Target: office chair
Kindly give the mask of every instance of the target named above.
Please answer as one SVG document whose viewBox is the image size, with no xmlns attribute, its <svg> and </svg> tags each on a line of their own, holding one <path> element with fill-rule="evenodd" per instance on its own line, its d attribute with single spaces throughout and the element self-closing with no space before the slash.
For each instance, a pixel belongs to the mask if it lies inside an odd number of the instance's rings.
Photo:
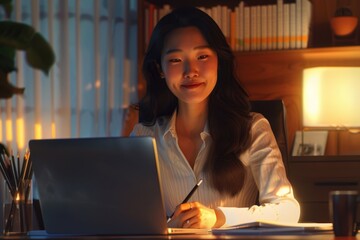
<svg viewBox="0 0 360 240">
<path fill-rule="evenodd" d="M 286 110 L 284 104 L 282 100 L 256 100 L 251 102 L 251 111 L 260 113 L 268 120 L 270 124 L 278 145 L 281 152 L 285 168 L 287 171 L 288 160 L 289 158 L 287 134 L 286 115 Z"/>
</svg>

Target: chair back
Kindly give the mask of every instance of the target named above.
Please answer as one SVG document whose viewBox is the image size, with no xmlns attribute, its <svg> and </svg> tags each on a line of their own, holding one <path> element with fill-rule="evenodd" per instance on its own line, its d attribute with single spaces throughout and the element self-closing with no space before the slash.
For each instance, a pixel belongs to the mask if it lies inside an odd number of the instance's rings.
<svg viewBox="0 0 360 240">
<path fill-rule="evenodd" d="M 286 116 L 286 109 L 282 100 L 256 100 L 251 102 L 251 111 L 260 113 L 268 120 L 270 124 L 278 145 L 281 152 L 284 164 L 287 170 L 288 161 L 289 157 L 287 133 Z"/>
</svg>

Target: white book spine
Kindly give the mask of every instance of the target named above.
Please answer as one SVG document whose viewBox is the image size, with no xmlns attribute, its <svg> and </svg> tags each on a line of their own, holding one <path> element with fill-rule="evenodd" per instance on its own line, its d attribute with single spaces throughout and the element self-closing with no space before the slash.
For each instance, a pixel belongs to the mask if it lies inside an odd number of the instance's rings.
<svg viewBox="0 0 360 240">
<path fill-rule="evenodd" d="M 262 24 L 261 19 L 261 6 L 259 5 L 257 6 L 256 7 L 256 50 L 261 50 L 261 31 L 262 33 L 261 24 Z"/>
<path fill-rule="evenodd" d="M 268 48 L 268 22 L 267 9 L 267 5 L 262 5 L 260 6 L 261 10 L 261 39 L 261 50 L 267 50 Z"/>
<path fill-rule="evenodd" d="M 283 48 L 285 49 L 289 49 L 290 47 L 290 5 L 289 3 L 285 3 L 284 5 L 283 3 Z"/>
<path fill-rule="evenodd" d="M 277 34 L 278 38 L 277 43 L 277 49 L 283 49 L 284 47 L 283 43 L 284 41 L 284 28 L 283 24 L 284 20 L 283 13 L 283 0 L 277 0 Z"/>
<path fill-rule="evenodd" d="M 257 29 L 256 6 L 250 6 L 250 22 L 251 26 L 250 31 L 250 50 L 255 51 L 257 48 Z"/>
<path fill-rule="evenodd" d="M 302 0 L 302 32 L 301 41 L 302 43 L 301 47 L 303 48 L 307 48 L 308 44 L 309 32 L 309 30 L 311 19 L 312 6 L 310 1 L 308 0 Z"/>
<path fill-rule="evenodd" d="M 272 49 L 277 49 L 278 37 L 278 29 L 277 12 L 277 5 L 272 5 L 272 23 Z"/>
<path fill-rule="evenodd" d="M 250 51 L 251 39 L 251 35 L 250 31 L 251 27 L 250 20 L 250 7 L 248 6 L 244 6 L 244 50 L 246 51 Z"/>
<path fill-rule="evenodd" d="M 289 4 L 290 10 L 289 15 L 290 23 L 289 27 L 290 33 L 290 47 L 291 49 L 295 49 L 296 47 L 296 5 L 295 3 L 291 3 Z"/>
<path fill-rule="evenodd" d="M 266 20 L 267 26 L 267 47 L 270 51 L 272 48 L 273 31 L 272 26 L 273 28 L 272 17 L 272 5 L 268 5 L 266 6 L 267 16 Z"/>
<path fill-rule="evenodd" d="M 302 13 L 302 0 L 296 0 L 296 49 L 300 49 L 301 47 L 301 41 L 302 29 L 301 31 L 302 19 L 301 15 Z"/>
</svg>

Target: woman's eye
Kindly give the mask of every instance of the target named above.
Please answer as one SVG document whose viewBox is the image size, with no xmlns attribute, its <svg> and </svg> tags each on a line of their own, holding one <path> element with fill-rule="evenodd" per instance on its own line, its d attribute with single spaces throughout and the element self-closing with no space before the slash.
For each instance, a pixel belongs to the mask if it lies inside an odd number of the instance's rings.
<svg viewBox="0 0 360 240">
<path fill-rule="evenodd" d="M 168 62 L 175 63 L 182 61 L 178 58 L 173 58 L 168 60 L 170 61 Z"/>
<path fill-rule="evenodd" d="M 208 55 L 200 55 L 198 58 L 198 59 L 203 60 L 208 58 Z"/>
</svg>

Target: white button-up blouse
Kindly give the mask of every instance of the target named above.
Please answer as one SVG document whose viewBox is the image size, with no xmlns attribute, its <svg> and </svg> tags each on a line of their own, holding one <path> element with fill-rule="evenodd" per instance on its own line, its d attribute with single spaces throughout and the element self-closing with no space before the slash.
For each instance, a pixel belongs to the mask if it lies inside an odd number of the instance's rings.
<svg viewBox="0 0 360 240">
<path fill-rule="evenodd" d="M 175 209 L 183 200 L 200 178 L 204 181 L 189 201 L 197 201 L 209 207 L 221 209 L 226 216 L 226 226 L 259 220 L 266 220 L 286 222 L 298 222 L 300 214 L 300 206 L 294 197 L 292 188 L 287 178 L 281 155 L 269 123 L 261 114 L 253 113 L 253 120 L 251 130 L 251 143 L 249 148 L 239 156 L 239 160 L 245 165 L 246 175 L 242 190 L 235 197 L 221 194 L 209 184 L 203 169 L 212 140 L 206 125 L 201 135 L 202 145 L 195 161 L 194 170 L 188 163 L 179 146 L 175 127 L 176 115 L 176 110 L 171 118 L 159 118 L 153 126 L 144 126 L 140 123 L 136 124 L 130 136 L 150 136 L 155 138 L 157 146 L 160 169 L 160 178 L 166 212 L 169 217 Z M 260 205 L 255 205 L 258 198 Z"/>
</svg>

